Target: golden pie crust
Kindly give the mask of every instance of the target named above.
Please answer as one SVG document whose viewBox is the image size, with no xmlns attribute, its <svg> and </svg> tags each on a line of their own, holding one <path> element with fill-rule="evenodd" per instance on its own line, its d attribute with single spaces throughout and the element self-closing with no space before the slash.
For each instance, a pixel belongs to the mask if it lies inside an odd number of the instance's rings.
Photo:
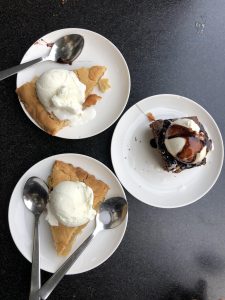
<svg viewBox="0 0 225 300">
<path fill-rule="evenodd" d="M 91 188 L 92 188 L 94 195 L 94 199 L 93 206 L 97 211 L 100 204 L 104 199 L 109 189 L 108 185 L 102 181 L 95 178 L 95 176 L 90 174 L 81 168 L 79 167 L 74 167 L 73 165 L 59 161 L 55 161 L 50 175 L 48 181 L 49 189 L 51 190 L 58 184 L 63 181 L 79 181 L 83 182 Z M 64 256 L 68 255 L 75 240 L 77 236 L 87 224 L 77 227 L 68 227 L 60 224 L 59 226 L 50 226 L 53 239 L 56 250 L 58 255 Z"/>
<path fill-rule="evenodd" d="M 56 133 L 64 127 L 69 125 L 69 122 L 66 120 L 60 120 L 53 114 L 49 113 L 41 103 L 37 97 L 36 88 L 36 80 L 34 80 L 24 84 L 20 87 L 16 89 L 16 93 L 17 93 L 20 100 L 24 105 L 26 109 L 30 115 L 38 124 L 42 128 L 51 135 L 55 135 Z M 92 93 L 94 87 L 98 84 L 98 82 L 104 74 L 107 68 L 103 66 L 94 66 L 90 68 L 81 68 L 74 71 L 77 75 L 79 79 L 82 83 L 86 85 L 86 91 L 85 93 L 86 99 L 90 104 L 90 99 L 88 100 L 88 96 L 91 96 L 91 91 Z M 100 99 L 98 95 L 92 95 L 98 97 L 97 99 L 93 105 Z M 87 107 L 91 105 L 87 105 L 85 100 L 84 107 Z"/>
</svg>

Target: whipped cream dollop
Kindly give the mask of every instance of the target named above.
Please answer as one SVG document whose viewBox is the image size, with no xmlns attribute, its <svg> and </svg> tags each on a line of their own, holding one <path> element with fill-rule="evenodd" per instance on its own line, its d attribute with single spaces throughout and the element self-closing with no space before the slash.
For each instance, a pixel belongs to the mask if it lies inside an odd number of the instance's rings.
<svg viewBox="0 0 225 300">
<path fill-rule="evenodd" d="M 82 225 L 94 219 L 96 212 L 93 208 L 93 198 L 94 200 L 93 190 L 84 183 L 83 182 L 63 181 L 54 188 L 50 194 L 49 201 L 47 205 L 47 212 L 46 219 L 51 226 L 57 226 L 60 224 L 70 227 L 74 227 Z"/>
<path fill-rule="evenodd" d="M 89 107 L 83 110 L 83 104 L 85 101 L 85 94 L 86 86 L 82 83 L 81 83 L 76 75 L 73 71 L 62 69 L 53 69 L 43 73 L 37 80 L 36 85 L 36 90 L 38 98 L 44 106 L 48 112 L 53 113 L 58 119 L 63 120 L 70 120 L 71 125 L 82 124 L 94 118 L 96 114 L 94 107 Z"/>
<path fill-rule="evenodd" d="M 194 120 L 186 118 L 182 118 L 176 120 L 172 122 L 167 130 L 165 138 L 165 145 L 169 153 L 178 160 L 185 163 L 197 164 L 201 163 L 206 156 L 208 152 L 206 136 L 199 126 Z"/>
</svg>

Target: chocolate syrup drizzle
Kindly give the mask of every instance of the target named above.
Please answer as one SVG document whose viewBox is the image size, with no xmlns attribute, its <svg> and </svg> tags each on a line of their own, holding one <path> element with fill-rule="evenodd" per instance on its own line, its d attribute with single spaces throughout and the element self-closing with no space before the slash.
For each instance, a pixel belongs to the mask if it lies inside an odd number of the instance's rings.
<svg viewBox="0 0 225 300">
<path fill-rule="evenodd" d="M 193 163 L 195 160 L 198 152 L 199 154 L 205 145 L 205 140 L 204 133 L 201 134 L 201 135 L 190 129 L 181 125 L 174 124 L 169 127 L 166 132 L 166 136 L 164 136 L 168 139 L 176 138 L 177 137 L 181 137 L 185 139 L 185 144 L 181 152 L 177 153 L 177 157 L 179 161 L 187 163 Z"/>
</svg>

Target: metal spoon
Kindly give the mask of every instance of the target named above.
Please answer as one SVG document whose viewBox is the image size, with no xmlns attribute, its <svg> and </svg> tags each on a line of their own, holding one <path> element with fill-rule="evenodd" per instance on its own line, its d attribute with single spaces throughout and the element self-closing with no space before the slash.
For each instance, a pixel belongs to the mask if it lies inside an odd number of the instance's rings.
<svg viewBox="0 0 225 300">
<path fill-rule="evenodd" d="M 126 216 L 128 208 L 127 200 L 123 198 L 119 197 L 114 197 L 108 199 L 101 204 L 99 211 L 96 217 L 95 224 L 95 228 L 92 234 L 82 243 L 80 247 L 73 252 L 73 253 L 64 263 L 47 281 L 42 287 L 39 291 L 39 296 L 43 299 L 47 299 L 48 297 L 61 280 L 66 273 L 71 267 L 88 245 L 98 233 L 106 229 L 110 229 L 114 228 L 118 226 L 122 223 Z"/>
<path fill-rule="evenodd" d="M 84 38 L 80 35 L 76 34 L 72 34 L 70 35 L 66 35 L 59 39 L 54 43 L 52 48 L 48 56 L 46 57 L 41 57 L 14 67 L 9 68 L 0 72 L 0 80 L 2 80 L 28 67 L 29 67 L 34 64 L 44 61 L 52 61 L 65 64 L 72 64 L 72 63 L 80 54 L 84 46 Z"/>
<path fill-rule="evenodd" d="M 26 206 L 34 215 L 35 217 L 34 229 L 33 242 L 32 267 L 30 292 L 29 300 L 35 300 L 40 299 L 36 292 L 37 292 L 40 287 L 40 278 L 39 255 L 39 233 L 38 228 L 39 218 L 41 214 L 44 210 L 46 206 L 48 199 L 48 188 L 44 181 L 37 177 L 30 177 L 25 184 L 23 192 L 23 199 Z"/>
</svg>

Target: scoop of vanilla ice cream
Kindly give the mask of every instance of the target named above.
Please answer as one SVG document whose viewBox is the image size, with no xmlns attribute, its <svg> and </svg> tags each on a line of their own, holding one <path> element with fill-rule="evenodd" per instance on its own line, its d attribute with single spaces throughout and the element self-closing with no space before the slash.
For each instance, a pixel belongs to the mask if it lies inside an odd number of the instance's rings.
<svg viewBox="0 0 225 300">
<path fill-rule="evenodd" d="M 184 127 L 186 127 L 193 130 L 194 131 L 198 133 L 200 132 L 200 128 L 196 122 L 191 119 L 185 118 L 180 118 L 182 119 L 178 119 L 171 123 L 171 125 L 180 125 Z"/>
<path fill-rule="evenodd" d="M 85 100 L 85 94 L 86 86 L 82 83 L 81 83 L 76 75 L 73 71 L 62 69 L 52 69 L 42 74 L 38 79 L 36 83 L 36 87 L 37 95 L 40 101 L 48 111 L 53 113 L 59 119 L 64 120 L 66 119 L 79 124 L 84 123 L 89 120 L 95 118 L 95 110 L 91 106 L 88 110 L 83 110 L 82 106 Z"/>
<path fill-rule="evenodd" d="M 93 194 L 93 190 L 84 183 L 83 182 L 63 181 L 56 186 L 50 194 L 49 201 L 47 205 L 47 214 L 46 219 L 50 225 L 58 227 L 59 223 L 69 227 L 74 227 L 82 225 L 95 218 L 96 212 L 93 208 L 93 200 L 94 196 Z"/>
<path fill-rule="evenodd" d="M 186 142 L 186 140 L 184 138 L 180 137 L 175 137 L 177 138 L 167 139 L 166 137 L 165 141 L 165 145 L 168 151 L 172 156 L 176 157 L 179 152 L 181 152 Z"/>
<path fill-rule="evenodd" d="M 181 153 L 185 146 L 187 142 L 188 137 L 182 136 L 182 133 L 180 136 L 169 138 L 165 138 L 165 145 L 168 151 L 171 155 L 179 160 L 178 155 L 180 153 Z M 174 125 L 179 125 L 187 128 L 194 132 L 193 134 L 196 138 L 196 143 L 200 143 L 200 139 L 199 139 L 198 135 L 200 132 L 200 128 L 198 124 L 194 121 L 191 119 L 186 118 L 182 118 L 176 120 L 171 123 L 169 129 Z M 207 153 L 207 146 L 202 147 L 202 148 L 198 153 L 190 152 L 195 150 L 191 148 L 195 146 L 194 145 L 190 146 L 188 142 L 187 154 L 191 153 L 195 154 L 195 159 L 192 161 L 188 161 L 190 163 L 195 164 L 199 163 L 206 157 Z"/>
</svg>

